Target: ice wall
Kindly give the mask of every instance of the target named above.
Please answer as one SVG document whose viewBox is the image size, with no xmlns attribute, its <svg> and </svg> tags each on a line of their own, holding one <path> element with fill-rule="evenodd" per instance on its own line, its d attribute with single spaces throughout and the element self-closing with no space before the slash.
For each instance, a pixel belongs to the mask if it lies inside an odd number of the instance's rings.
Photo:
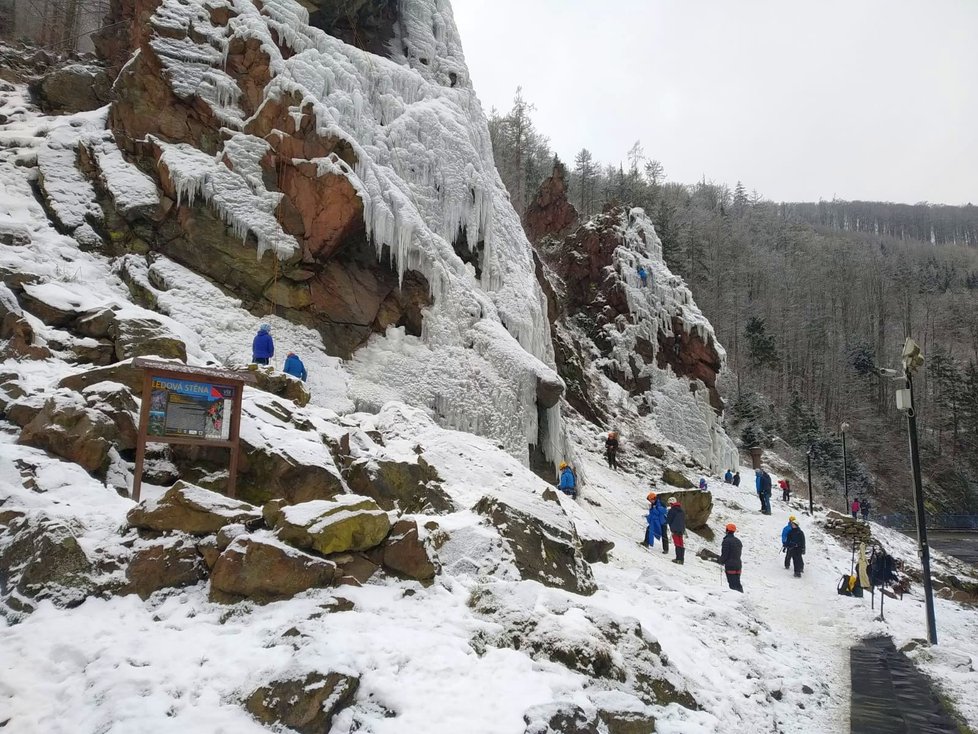
<svg viewBox="0 0 978 734">
<path fill-rule="evenodd" d="M 640 338 L 659 350 L 658 334 L 674 335 L 674 322 L 678 320 L 685 334 L 696 334 L 704 343 L 712 345 L 723 366 L 727 355 L 716 337 L 713 327 L 693 300 L 691 292 L 683 279 L 670 271 L 663 258 L 661 241 L 655 232 L 652 222 L 640 207 L 625 213 L 616 228 L 621 240 L 614 254 L 614 266 L 622 283 L 632 317 L 627 323 L 608 324 L 607 333 L 613 346 L 610 357 L 621 373 L 631 373 L 630 359 L 641 365 L 641 376 L 649 378 L 656 426 L 665 438 L 683 446 L 697 461 L 714 470 L 720 471 L 739 465 L 737 447 L 724 431 L 721 418 L 711 406 L 705 384 L 696 380 L 698 389 L 691 391 L 689 380 L 677 377 L 670 368 L 660 369 L 654 360 L 647 362 L 636 352 Z M 648 283 L 643 287 L 638 271 L 640 265 L 648 272 Z"/>
<path fill-rule="evenodd" d="M 538 415 L 532 383 L 544 372 L 556 379 L 544 296 L 536 281 L 530 246 L 495 168 L 486 119 L 472 88 L 448 0 L 402 0 L 390 59 L 364 52 L 308 24 L 308 10 L 293 0 L 162 0 L 150 23 L 157 30 L 147 46 L 159 59 L 176 96 L 206 103 L 225 127 L 223 147 L 212 157 L 184 143 L 153 141 L 181 199 L 205 198 L 241 237 L 256 236 L 259 257 L 266 249 L 287 258 L 297 245 L 273 218 L 278 193 L 266 190 L 249 155 L 263 142 L 243 132 L 249 125 L 240 105 L 242 91 L 223 67 L 232 40 L 257 42 L 268 57 L 271 80 L 264 89 L 265 103 L 286 100 L 296 123 L 311 111 L 317 136 L 347 141 L 357 161 L 353 168 L 333 156 L 317 160 L 320 172 L 347 176 L 363 202 L 366 228 L 379 257 L 389 256 L 401 277 L 408 270 L 421 271 L 430 285 L 434 304 L 425 312 L 422 339 L 413 342 L 396 333 L 376 337 L 353 364 L 355 397 L 361 404 L 375 404 L 382 395 L 425 406 L 446 425 L 487 434 L 525 461 L 528 443 L 537 442 Z M 482 252 L 479 274 L 461 258 L 456 248 Z M 180 40 L 170 37 L 176 27 L 190 31 Z M 230 20 L 219 23 L 217 9 L 227 9 Z M 552 438 L 544 450 L 552 455 L 558 439 Z M 244 161 L 228 168 L 224 161 Z M 413 362 L 404 362 L 407 349 Z"/>
</svg>

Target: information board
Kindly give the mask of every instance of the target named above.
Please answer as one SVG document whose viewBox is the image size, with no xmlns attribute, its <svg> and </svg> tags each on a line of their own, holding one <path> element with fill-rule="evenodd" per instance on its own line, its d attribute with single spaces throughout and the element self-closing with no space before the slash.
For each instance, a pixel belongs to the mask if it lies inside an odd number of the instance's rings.
<svg viewBox="0 0 978 734">
<path fill-rule="evenodd" d="M 229 385 L 217 385 L 209 383 L 156 376 L 152 378 L 149 418 L 147 432 L 149 436 L 162 437 L 180 437 L 227 441 L 230 435 L 230 419 L 232 414 L 236 388 Z"/>
<path fill-rule="evenodd" d="M 194 366 L 138 356 L 132 362 L 132 367 L 143 371 L 143 390 L 133 478 L 132 499 L 139 501 L 147 442 L 168 444 L 203 445 L 230 449 L 227 485 L 227 496 L 234 497 L 240 448 L 239 442 L 244 384 L 256 384 L 256 377 L 249 372 Z"/>
</svg>

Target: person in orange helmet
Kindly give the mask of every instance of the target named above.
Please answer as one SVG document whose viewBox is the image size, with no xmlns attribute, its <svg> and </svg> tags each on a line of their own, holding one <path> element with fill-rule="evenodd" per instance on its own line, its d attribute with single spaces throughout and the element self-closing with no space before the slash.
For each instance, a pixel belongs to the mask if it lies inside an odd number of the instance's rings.
<svg viewBox="0 0 978 734">
<path fill-rule="evenodd" d="M 661 538 L 662 544 L 662 553 L 668 554 L 669 548 L 668 533 L 665 532 L 667 511 L 654 491 L 646 495 L 650 505 L 646 518 L 647 524 L 646 533 L 641 544 L 646 547 L 654 546 L 656 540 Z"/>
<path fill-rule="evenodd" d="M 726 525 L 726 534 L 721 545 L 721 552 L 718 561 L 724 568 L 729 588 L 736 591 L 743 593 L 741 582 L 742 562 L 741 558 L 742 552 L 742 543 L 735 535 L 737 528 L 732 522 Z"/>
</svg>

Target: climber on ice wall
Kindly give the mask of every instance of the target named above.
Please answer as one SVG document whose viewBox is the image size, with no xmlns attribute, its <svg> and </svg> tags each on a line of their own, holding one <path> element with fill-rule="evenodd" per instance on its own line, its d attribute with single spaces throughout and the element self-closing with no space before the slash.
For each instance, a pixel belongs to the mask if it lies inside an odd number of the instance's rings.
<svg viewBox="0 0 978 734">
<path fill-rule="evenodd" d="M 572 468 L 565 462 L 561 462 L 559 467 L 560 471 L 560 477 L 558 487 L 563 493 L 568 495 L 575 499 L 577 498 L 576 478 Z"/>
<path fill-rule="evenodd" d="M 617 470 L 617 454 L 619 447 L 618 433 L 614 431 L 610 431 L 607 435 L 605 443 L 605 455 L 609 468 Z"/>
</svg>

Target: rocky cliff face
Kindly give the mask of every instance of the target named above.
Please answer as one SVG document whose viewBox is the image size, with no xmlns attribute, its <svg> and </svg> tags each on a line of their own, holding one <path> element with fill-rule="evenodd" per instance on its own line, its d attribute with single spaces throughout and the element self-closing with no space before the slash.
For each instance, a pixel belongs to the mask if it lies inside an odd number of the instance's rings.
<svg viewBox="0 0 978 734">
<path fill-rule="evenodd" d="M 683 280 L 670 272 L 662 257 L 662 245 L 644 211 L 613 206 L 567 234 L 573 222 L 561 171 L 556 169 L 553 177 L 545 181 L 525 219 L 526 229 L 536 244 L 538 278 L 547 294 L 558 371 L 566 383 L 568 402 L 582 417 L 606 430 L 632 426 L 635 439 L 657 434 L 688 449 L 698 464 L 713 469 L 736 465 L 736 449 L 719 424 L 723 406 L 717 386 L 725 355 L 711 327 L 694 302 Z M 601 385 L 612 383 L 629 396 L 623 403 Z"/>
<path fill-rule="evenodd" d="M 87 174 L 96 181 L 105 221 L 97 228 L 110 254 L 160 252 L 214 281 L 257 315 L 272 314 L 319 330 L 328 353 L 354 361 L 353 399 L 362 407 L 375 410 L 392 398 L 426 406 L 442 424 L 486 434 L 525 460 L 532 444 L 554 459 L 561 440 L 557 404 L 563 387 L 555 371 L 543 296 L 535 281 L 531 251 L 494 168 L 485 119 L 469 82 L 449 6 L 443 2 L 364 0 L 299 4 L 291 1 L 113 0 L 109 21 L 120 24 L 99 38 L 99 49 L 118 74 L 108 121 L 112 142 L 159 193 L 155 200 L 129 207 L 90 143 L 80 147 Z"/>
</svg>

